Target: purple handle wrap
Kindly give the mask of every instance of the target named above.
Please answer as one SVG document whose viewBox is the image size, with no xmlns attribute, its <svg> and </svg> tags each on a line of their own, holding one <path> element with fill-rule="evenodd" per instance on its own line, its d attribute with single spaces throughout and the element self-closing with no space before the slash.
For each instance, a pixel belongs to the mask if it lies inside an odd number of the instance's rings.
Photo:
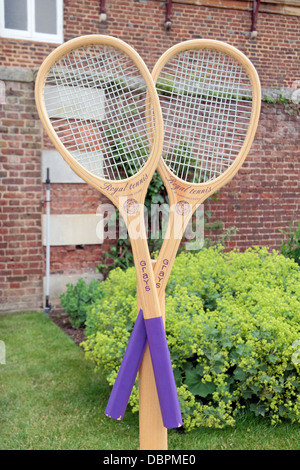
<svg viewBox="0 0 300 470">
<path fill-rule="evenodd" d="M 140 309 L 136 322 L 129 340 L 127 348 L 114 385 L 105 411 L 106 416 L 119 420 L 123 419 L 123 418 L 138 371 L 143 357 L 147 342 L 147 338 L 142 309 L 141 311 Z"/>
<path fill-rule="evenodd" d="M 157 318 L 145 319 L 145 324 L 153 369 L 156 385 L 161 411 L 164 426 L 167 428 L 177 428 L 182 426 L 182 420 L 175 381 L 172 368 L 171 361 L 164 328 L 162 317 L 155 317 Z"/>
</svg>

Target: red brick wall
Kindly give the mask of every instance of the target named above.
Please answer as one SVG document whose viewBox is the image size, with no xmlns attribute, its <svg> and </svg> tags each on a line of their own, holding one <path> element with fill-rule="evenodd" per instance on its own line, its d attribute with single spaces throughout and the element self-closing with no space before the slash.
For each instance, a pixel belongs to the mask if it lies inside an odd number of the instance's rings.
<svg viewBox="0 0 300 470">
<path fill-rule="evenodd" d="M 249 154 L 243 166 L 233 180 L 220 190 L 218 202 L 209 201 L 205 208 L 213 213 L 209 221 L 220 220 L 225 223 L 225 228 L 236 226 L 239 231 L 230 238 L 229 246 L 243 249 L 254 245 L 269 246 L 275 249 L 279 249 L 284 236 L 279 232 L 279 229 L 288 229 L 290 220 L 294 218 L 295 226 L 300 219 L 300 186 L 299 182 L 300 168 L 300 105 L 290 105 L 262 103 L 262 111 L 255 139 Z M 213 237 L 213 232 L 206 232 Z"/>
<path fill-rule="evenodd" d="M 77 246 L 73 245 L 69 246 L 51 246 L 51 261 L 50 270 L 51 274 L 61 274 L 59 273 L 69 274 L 84 273 L 94 271 L 98 264 L 104 262 L 103 256 L 109 249 L 110 243 L 108 239 L 102 244 L 97 246 L 91 245 Z M 93 188 L 85 184 L 66 184 L 51 184 L 51 214 L 95 214 L 99 205 L 103 202 L 108 202 L 100 193 Z"/>
<path fill-rule="evenodd" d="M 133 45 L 142 56 L 149 67 L 153 67 L 154 63 L 165 50 L 180 41 L 196 38 L 209 38 L 227 42 L 238 48 L 250 58 L 257 68 L 263 86 L 288 87 L 299 77 L 300 61 L 300 37 L 299 32 L 300 18 L 275 14 L 259 13 L 258 22 L 258 37 L 254 40 L 249 40 L 249 34 L 251 27 L 251 13 L 247 11 L 203 7 L 192 5 L 172 4 L 172 16 L 173 24 L 169 33 L 164 29 L 165 13 L 165 5 L 159 1 L 147 1 L 143 4 L 136 1 L 123 1 L 109 0 L 107 4 L 108 19 L 107 26 L 101 26 L 101 30 L 107 34 L 118 36 Z"/>
<path fill-rule="evenodd" d="M 21 306 L 36 304 L 41 298 L 41 275 L 43 264 L 43 257 L 41 239 L 41 187 L 40 170 L 41 136 L 33 94 L 33 83 L 6 82 L 6 104 L 0 107 L 0 192 L 1 196 L 0 221 L 0 304 L 14 305 L 17 310 Z"/>
<path fill-rule="evenodd" d="M 172 11 L 173 28 L 168 32 L 164 29 L 165 13 L 165 4 L 159 0 L 146 0 L 142 2 L 135 0 L 106 0 L 107 22 L 99 24 L 99 0 L 64 0 L 64 36 L 65 40 L 85 34 L 106 34 L 118 37 L 128 42 L 141 54 L 148 66 L 152 67 L 162 52 L 177 42 L 193 38 L 211 38 L 228 42 L 240 49 L 254 62 L 260 75 L 263 86 L 286 87 L 291 86 L 294 80 L 299 79 L 300 59 L 299 52 L 300 48 L 299 17 L 265 13 L 259 13 L 258 20 L 258 39 L 249 40 L 249 34 L 251 27 L 251 12 L 247 11 L 202 7 L 194 5 L 173 4 Z M 5 65 L 30 68 L 39 67 L 42 61 L 56 46 L 42 43 L 2 38 L 0 42 L 0 64 Z"/>
<path fill-rule="evenodd" d="M 164 29 L 165 3 L 157 0 L 134 1 L 106 0 L 107 22 L 99 24 L 99 0 L 65 0 L 64 5 L 65 40 L 84 34 L 107 34 L 116 36 L 130 43 L 142 56 L 150 69 L 162 52 L 177 42 L 195 37 L 208 37 L 229 42 L 247 54 L 257 67 L 263 86 L 282 87 L 291 87 L 295 80 L 300 80 L 300 52 L 299 17 L 260 13 L 258 20 L 258 39 L 248 40 L 251 27 L 251 12 L 173 4 L 172 16 L 173 24 L 171 32 Z M 53 147 L 43 135 L 36 111 L 32 83 L 6 82 L 6 104 L 0 105 L 0 277 L 0 309 L 38 308 L 42 302 L 42 278 L 44 274 L 44 252 L 41 239 L 41 217 L 43 210 L 41 200 L 45 199 L 45 189 L 40 176 L 41 149 Z M 219 202 L 206 204 L 212 213 L 211 220 L 222 220 L 227 228 L 234 225 L 238 228 L 237 234 L 232 237 L 229 245 L 244 248 L 253 245 L 267 245 L 278 249 L 282 238 L 279 229 L 287 229 L 291 217 L 297 221 L 300 217 L 299 157 L 300 135 L 299 106 L 293 110 L 283 104 L 268 104 L 264 102 L 257 135 L 249 156 L 240 172 L 220 193 Z M 103 261 L 103 255 L 108 249 L 108 242 L 101 246 L 87 246 L 83 249 L 75 246 L 51 248 L 51 273 L 70 273 L 94 270 L 98 263 Z M 94 189 L 78 184 L 60 185 L 51 185 L 52 197 L 51 213 L 93 213 L 102 199 Z M 0 38 L 0 65 L 29 68 L 38 68 L 42 61 L 56 46 L 29 41 Z"/>
</svg>

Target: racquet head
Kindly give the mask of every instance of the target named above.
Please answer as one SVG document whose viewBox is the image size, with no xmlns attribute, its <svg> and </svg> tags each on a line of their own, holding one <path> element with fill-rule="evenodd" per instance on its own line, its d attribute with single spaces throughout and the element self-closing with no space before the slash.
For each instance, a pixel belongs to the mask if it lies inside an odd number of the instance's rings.
<svg viewBox="0 0 300 470">
<path fill-rule="evenodd" d="M 155 82 L 162 110 L 165 131 L 161 161 L 159 165 L 159 171 L 163 179 L 172 202 L 192 204 L 194 209 L 207 197 L 229 181 L 239 169 L 247 155 L 254 137 L 260 112 L 260 83 L 255 68 L 247 57 L 237 49 L 220 41 L 196 39 L 177 44 L 163 54 L 153 69 L 152 75 Z"/>
<path fill-rule="evenodd" d="M 152 74 L 158 92 L 164 123 L 164 138 L 162 154 L 158 169 L 167 190 L 171 206 L 168 232 L 168 236 L 164 241 L 155 267 L 156 285 L 160 296 L 166 286 L 179 245 L 187 224 L 196 208 L 235 175 L 247 156 L 255 134 L 260 113 L 261 99 L 260 82 L 254 66 L 246 56 L 234 47 L 220 41 L 199 39 L 182 42 L 172 47 L 161 56 L 154 68 Z"/>
<path fill-rule="evenodd" d="M 74 39 L 60 46 L 49 55 L 42 65 L 37 76 L 35 94 L 38 111 L 42 122 L 52 142 L 73 170 L 87 182 L 97 188 L 118 206 L 121 197 L 131 199 L 131 204 L 126 203 L 126 213 L 134 212 L 137 203 L 142 203 L 148 185 L 159 160 L 162 141 L 163 127 L 159 103 L 151 75 L 139 55 L 123 41 L 109 36 L 90 35 Z"/>
</svg>

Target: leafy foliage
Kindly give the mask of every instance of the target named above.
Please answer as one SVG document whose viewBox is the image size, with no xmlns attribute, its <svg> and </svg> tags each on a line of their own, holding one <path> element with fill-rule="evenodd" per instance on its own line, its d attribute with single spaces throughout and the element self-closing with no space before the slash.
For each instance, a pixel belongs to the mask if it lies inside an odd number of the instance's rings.
<svg viewBox="0 0 300 470">
<path fill-rule="evenodd" d="M 62 307 L 66 310 L 67 314 L 70 315 L 70 323 L 76 328 L 80 328 L 85 325 L 87 308 L 89 307 L 94 298 L 99 286 L 99 281 L 93 279 L 88 286 L 83 279 L 79 279 L 76 285 L 68 283 L 66 293 L 61 294 L 60 298 Z"/>
<path fill-rule="evenodd" d="M 186 431 L 201 426 L 220 428 L 229 425 L 234 425 L 236 416 L 245 406 L 258 415 L 267 417 L 275 424 L 285 419 L 300 423 L 300 365 L 293 358 L 295 341 L 300 339 L 300 268 L 295 262 L 265 248 L 248 249 L 244 254 L 234 251 L 225 254 L 220 247 L 211 247 L 195 253 L 182 253 L 176 259 L 166 291 L 166 331 Z M 136 318 L 136 280 L 134 267 L 124 271 L 118 269 L 111 271 L 107 280 L 99 284 L 94 300 L 87 313 L 86 330 L 86 340 L 83 344 L 86 354 L 106 375 L 109 384 L 113 385 Z M 138 394 L 136 386 L 129 402 L 134 410 L 138 409 Z"/>
<path fill-rule="evenodd" d="M 287 232 L 283 230 L 280 230 L 282 233 L 287 235 L 287 240 L 281 244 L 281 253 L 285 256 L 289 258 L 294 259 L 300 266 L 300 222 L 298 223 L 298 227 L 294 232 L 293 227 L 293 220 L 291 220 L 290 224 L 289 231 Z"/>
</svg>

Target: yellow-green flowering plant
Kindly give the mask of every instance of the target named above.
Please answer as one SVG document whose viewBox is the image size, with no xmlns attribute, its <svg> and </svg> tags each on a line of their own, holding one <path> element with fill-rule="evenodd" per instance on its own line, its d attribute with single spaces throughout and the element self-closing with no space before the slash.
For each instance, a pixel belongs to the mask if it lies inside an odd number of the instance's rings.
<svg viewBox="0 0 300 470">
<path fill-rule="evenodd" d="M 243 253 L 236 251 L 226 252 L 220 247 L 212 247 L 195 253 L 182 253 L 176 259 L 166 291 L 166 332 L 176 379 L 185 429 L 190 430 L 197 426 L 220 427 L 234 424 L 237 415 L 245 406 L 275 424 L 285 419 L 300 423 L 300 361 L 293 360 L 297 355 L 294 347 L 300 339 L 300 267 L 294 261 L 266 248 L 252 248 Z M 86 340 L 83 344 L 86 354 L 105 375 L 109 384 L 113 384 L 136 318 L 136 280 L 134 267 L 124 271 L 117 269 L 112 271 L 106 281 L 100 283 L 92 304 L 87 311 Z M 134 411 L 138 409 L 138 395 L 136 386 L 130 400 L 130 405 Z"/>
</svg>

